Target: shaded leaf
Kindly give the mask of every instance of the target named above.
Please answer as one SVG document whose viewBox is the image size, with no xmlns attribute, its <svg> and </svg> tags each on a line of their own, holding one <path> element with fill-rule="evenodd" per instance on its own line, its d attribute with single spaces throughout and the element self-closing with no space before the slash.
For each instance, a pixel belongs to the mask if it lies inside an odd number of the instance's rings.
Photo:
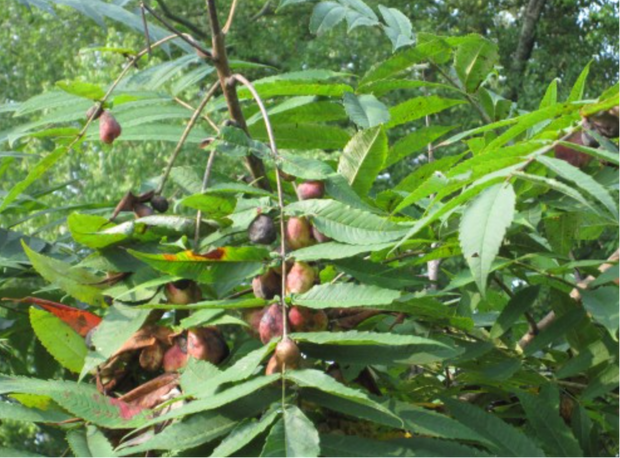
<svg viewBox="0 0 620 458">
<path fill-rule="evenodd" d="M 516 201 L 516 196 L 511 185 L 499 184 L 487 189 L 474 200 L 466 209 L 461 220 L 459 231 L 459 240 L 465 257 L 480 291 L 484 294 L 486 290 L 486 281 L 493 261 L 498 253 L 505 234 L 513 219 Z"/>
</svg>

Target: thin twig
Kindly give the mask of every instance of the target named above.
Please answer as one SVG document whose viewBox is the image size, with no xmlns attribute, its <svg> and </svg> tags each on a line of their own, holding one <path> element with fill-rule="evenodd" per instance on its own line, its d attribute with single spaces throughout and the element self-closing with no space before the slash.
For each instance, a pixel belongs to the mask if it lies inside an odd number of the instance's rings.
<svg viewBox="0 0 620 458">
<path fill-rule="evenodd" d="M 441 260 L 439 259 L 428 260 L 427 264 L 428 278 L 430 282 L 429 289 L 432 290 L 437 290 L 437 285 L 439 273 L 439 267 Z M 434 161 L 434 154 L 432 142 L 427 143 L 427 148 L 428 162 L 430 163 Z M 427 114 L 425 117 L 425 124 L 428 129 L 431 125 L 430 119 L 430 115 Z M 425 96 L 427 96 L 428 92 L 426 87 L 422 87 L 422 91 Z M 433 249 L 437 247 L 439 243 L 432 243 L 431 248 Z M 424 69 L 422 72 L 422 79 L 425 80 Z M 434 194 L 429 197 L 433 198 Z"/>
<path fill-rule="evenodd" d="M 533 317 L 530 312 L 526 311 L 525 310 L 524 315 L 530 327 L 530 333 L 536 336 L 539 332 L 538 325 L 536 321 Z M 495 272 L 492 277 L 492 278 L 498 285 L 510 298 L 514 298 L 515 294 L 504 282 L 500 280 Z"/>
<path fill-rule="evenodd" d="M 213 148 L 210 153 L 206 165 L 201 188 L 201 193 L 204 193 L 208 186 L 216 152 L 216 148 Z M 198 210 L 196 218 L 196 223 L 194 241 L 194 249 L 197 253 L 200 234 L 200 226 L 202 218 L 202 211 Z"/>
<path fill-rule="evenodd" d="M 257 20 L 261 17 L 267 14 L 269 10 L 271 2 L 271 0 L 267 0 L 261 9 L 254 15 L 250 18 L 250 22 L 253 22 Z"/>
<path fill-rule="evenodd" d="M 251 288 L 247 288 L 249 289 L 242 290 L 225 297 L 225 299 L 234 299 L 245 295 L 253 292 L 253 289 Z"/>
<path fill-rule="evenodd" d="M 159 185 L 156 191 L 156 195 L 162 192 L 171 170 L 183 146 L 201 113 L 204 109 L 211 98 L 215 93 L 219 87 L 219 83 L 215 82 L 209 89 L 201 102 L 192 115 L 178 143 L 169 160 Z"/>
<path fill-rule="evenodd" d="M 146 43 L 146 47 L 148 51 L 149 57 L 150 55 L 151 57 L 152 53 L 150 42 L 150 36 L 148 28 L 148 23 L 147 23 L 145 11 L 144 2 L 140 2 L 140 9 Z"/>
<path fill-rule="evenodd" d="M 513 298 L 515 294 L 514 293 L 497 275 L 495 272 L 492 276 L 493 281 L 495 281 L 498 286 L 511 298 Z"/>
<path fill-rule="evenodd" d="M 205 113 L 202 113 L 201 116 L 204 120 L 208 122 L 210 126 L 214 129 L 217 134 L 220 130 L 216 123 Z M 192 106 L 188 103 L 177 97 L 174 97 L 174 101 L 185 108 L 193 112 L 195 111 L 195 107 Z"/>
<path fill-rule="evenodd" d="M 282 264 L 282 286 L 281 302 L 283 317 L 283 339 L 286 339 L 288 335 L 288 325 L 287 320 L 285 295 L 286 287 L 286 254 L 285 231 L 285 224 L 284 201 L 282 185 L 278 165 L 279 155 L 272 128 L 267 111 L 258 93 L 250 81 L 240 74 L 235 74 L 230 77 L 234 81 L 238 81 L 248 88 L 258 106 L 263 118 L 269 140 L 270 148 L 274 157 L 276 166 L 276 174 L 275 172 L 278 200 L 278 205 L 280 213 L 281 258 Z"/>
<path fill-rule="evenodd" d="M 462 89 L 454 79 L 448 74 L 438 65 L 432 62 L 431 61 L 431 66 L 437 71 L 454 87 L 460 91 L 466 98 L 469 102 L 478 112 L 485 123 L 489 124 L 493 122 L 493 121 L 474 98 L 471 95 L 464 91 Z"/>
<path fill-rule="evenodd" d="M 177 29 L 165 19 L 159 15 L 150 7 L 146 4 L 144 4 L 144 8 L 165 27 L 191 46 L 209 58 L 212 58 L 212 53 L 201 46 L 198 43 L 191 35 L 183 33 Z"/>
<path fill-rule="evenodd" d="M 201 30 L 194 24 L 184 18 L 180 16 L 175 15 L 168 7 L 163 0 L 155 0 L 161 8 L 164 14 L 170 19 L 186 27 L 192 31 L 196 35 L 203 39 L 207 39 L 207 34 Z"/>
<path fill-rule="evenodd" d="M 238 2 L 238 0 L 233 0 L 230 8 L 228 17 L 226 22 L 222 30 L 222 34 L 227 34 L 232 24 L 236 10 Z"/>
<path fill-rule="evenodd" d="M 520 261 L 514 261 L 514 264 L 518 266 L 523 267 L 527 269 L 535 272 L 538 274 L 565 284 L 570 287 L 575 288 L 577 285 L 561 277 L 559 277 L 539 269 L 531 265 L 524 263 Z"/>
</svg>

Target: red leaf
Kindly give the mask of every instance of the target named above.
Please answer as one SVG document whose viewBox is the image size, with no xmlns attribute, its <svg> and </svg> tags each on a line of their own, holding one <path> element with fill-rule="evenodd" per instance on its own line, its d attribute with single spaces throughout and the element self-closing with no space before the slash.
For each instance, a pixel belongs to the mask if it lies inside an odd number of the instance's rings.
<svg viewBox="0 0 620 458">
<path fill-rule="evenodd" d="M 2 298 L 3 301 L 10 301 L 20 303 L 25 303 L 38 305 L 58 317 L 84 338 L 90 330 L 97 326 L 101 322 L 102 318 L 92 313 L 59 303 L 52 301 L 34 297 L 26 297 L 21 299 L 7 298 Z"/>
</svg>

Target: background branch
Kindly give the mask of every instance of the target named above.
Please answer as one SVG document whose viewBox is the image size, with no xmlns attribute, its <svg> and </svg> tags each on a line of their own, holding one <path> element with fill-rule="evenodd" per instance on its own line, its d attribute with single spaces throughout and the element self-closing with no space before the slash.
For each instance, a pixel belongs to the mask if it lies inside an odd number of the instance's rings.
<svg viewBox="0 0 620 458">
<path fill-rule="evenodd" d="M 190 133 L 205 107 L 208 102 L 215 93 L 219 86 L 219 85 L 216 81 L 210 88 L 199 105 L 194 112 L 187 125 L 169 160 L 161 181 L 157 189 L 156 194 L 160 194 L 164 187 L 173 165 Z"/>
<path fill-rule="evenodd" d="M 523 75 L 528 61 L 531 55 L 535 42 L 536 29 L 546 0 L 529 0 L 523 16 L 523 22 L 518 43 L 513 62 L 513 68 L 515 74 L 509 98 L 516 101 L 523 82 Z"/>
<path fill-rule="evenodd" d="M 221 29 L 214 0 L 206 0 L 212 37 L 212 55 L 213 63 L 216 68 L 221 87 L 226 101 L 230 117 L 243 130 L 249 135 L 246 121 L 241 108 L 234 81 L 230 79 L 232 72 L 230 68 L 226 50 L 225 36 Z M 250 172 L 254 181 L 263 189 L 271 191 L 271 186 L 266 176 L 263 161 L 259 158 L 252 155 L 245 156 L 246 165 Z"/>
<path fill-rule="evenodd" d="M 179 24 L 184 26 L 193 32 L 197 36 L 204 40 L 208 39 L 208 35 L 203 31 L 196 25 L 191 22 L 183 17 L 178 16 L 173 13 L 168 7 L 163 0 L 155 0 L 160 7 L 164 15 L 171 20 Z"/>
<path fill-rule="evenodd" d="M 197 42 L 190 34 L 189 39 L 187 34 L 180 31 L 157 13 L 149 6 L 144 2 L 144 8 L 167 29 L 174 33 L 180 38 L 201 53 L 210 58 L 212 57 L 212 53 L 201 46 Z"/>
</svg>

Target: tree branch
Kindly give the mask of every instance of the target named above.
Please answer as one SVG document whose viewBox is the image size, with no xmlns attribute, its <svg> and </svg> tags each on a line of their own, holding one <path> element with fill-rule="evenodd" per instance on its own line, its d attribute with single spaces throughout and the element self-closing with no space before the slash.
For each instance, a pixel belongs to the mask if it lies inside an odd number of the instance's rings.
<svg viewBox="0 0 620 458">
<path fill-rule="evenodd" d="M 267 0 L 261 9 L 254 15 L 250 18 L 250 22 L 253 22 L 257 20 L 261 17 L 266 15 L 270 12 L 271 0 Z"/>
<path fill-rule="evenodd" d="M 590 283 L 596 279 L 589 275 L 586 279 L 578 283 L 577 287 L 571 291 L 570 295 L 574 300 L 579 301 L 581 300 L 580 290 L 588 288 L 589 283 Z M 536 327 L 538 331 L 543 330 L 554 322 L 556 318 L 554 311 L 551 311 L 537 323 Z M 608 259 L 609 262 L 602 264 L 598 269 L 601 273 L 604 272 L 614 265 L 611 263 L 618 262 L 620 250 L 616 250 Z M 523 349 L 529 345 L 536 335 L 530 330 L 520 339 L 518 344 L 521 349 Z"/>
<path fill-rule="evenodd" d="M 155 0 L 160 7 L 165 16 L 175 22 L 184 26 L 193 32 L 197 36 L 204 40 L 208 39 L 208 35 L 204 32 L 197 26 L 186 19 L 182 17 L 175 15 L 168 7 L 163 0 Z"/>
<path fill-rule="evenodd" d="M 165 19 L 155 12 L 150 6 L 145 3 L 143 3 L 145 9 L 166 28 L 175 34 L 180 38 L 198 51 L 203 54 L 209 58 L 212 58 L 212 53 L 201 46 L 197 42 L 191 35 L 183 33 L 177 29 Z"/>
<path fill-rule="evenodd" d="M 205 107 L 208 102 L 215 93 L 219 86 L 219 85 L 216 81 L 210 88 L 199 105 L 194 112 L 187 125 L 169 160 L 161 181 L 157 189 L 156 194 L 160 194 L 164 187 L 173 165 L 190 133 Z"/>
<path fill-rule="evenodd" d="M 431 66 L 438 72 L 442 75 L 444 79 L 454 87 L 460 91 L 479 114 L 485 123 L 489 124 L 492 123 L 492 120 L 480 105 L 471 95 L 464 91 L 462 89 L 452 77 L 447 73 L 438 65 L 432 62 L 431 61 Z"/>
<path fill-rule="evenodd" d="M 232 24 L 238 3 L 238 0 L 233 0 L 233 1 L 230 8 L 228 18 L 224 27 L 222 30 L 223 34 L 227 34 Z"/>
<path fill-rule="evenodd" d="M 211 31 L 212 39 L 212 57 L 213 63 L 216 68 L 221 87 L 226 101 L 231 119 L 237 123 L 247 134 L 248 130 L 235 87 L 234 80 L 229 80 L 232 75 L 227 56 L 225 44 L 225 36 L 222 32 L 218 18 L 215 4 L 215 0 L 206 0 Z M 261 188 L 271 191 L 271 186 L 266 176 L 263 161 L 259 158 L 253 155 L 249 155 L 245 157 L 246 165 L 253 177 Z"/>
</svg>

